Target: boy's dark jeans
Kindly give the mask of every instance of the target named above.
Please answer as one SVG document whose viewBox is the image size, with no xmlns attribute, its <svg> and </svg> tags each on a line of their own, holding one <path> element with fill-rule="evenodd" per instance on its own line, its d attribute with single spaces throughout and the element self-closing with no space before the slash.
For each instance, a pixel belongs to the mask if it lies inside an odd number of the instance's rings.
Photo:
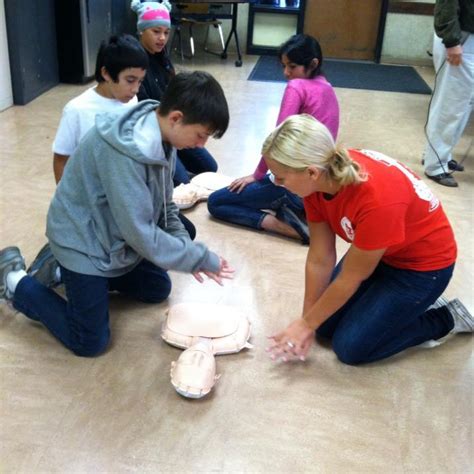
<svg viewBox="0 0 474 474">
<path fill-rule="evenodd" d="M 435 271 L 417 271 L 398 269 L 381 262 L 371 276 L 363 282 L 357 291 L 346 304 L 316 330 L 318 335 L 332 340 L 333 349 L 340 360 L 345 363 L 354 365 L 371 362 L 389 357 L 410 347 L 418 345 L 430 340 L 442 338 L 454 328 L 453 318 L 446 307 L 427 310 L 443 292 L 452 276 L 454 265 Z M 335 278 L 341 269 L 342 261 L 335 268 L 331 279 Z"/>
<path fill-rule="evenodd" d="M 134 270 L 120 277 L 107 278 L 76 273 L 61 266 L 61 274 L 66 290 L 67 301 L 52 290 L 41 285 L 34 278 L 26 276 L 18 284 L 14 295 L 13 306 L 29 318 L 43 323 L 52 334 L 78 356 L 96 356 L 105 350 L 110 338 L 109 315 L 109 291 L 117 291 L 137 300 L 150 303 L 159 303 L 167 298 L 171 290 L 171 281 L 167 272 L 144 259 Z"/>
</svg>

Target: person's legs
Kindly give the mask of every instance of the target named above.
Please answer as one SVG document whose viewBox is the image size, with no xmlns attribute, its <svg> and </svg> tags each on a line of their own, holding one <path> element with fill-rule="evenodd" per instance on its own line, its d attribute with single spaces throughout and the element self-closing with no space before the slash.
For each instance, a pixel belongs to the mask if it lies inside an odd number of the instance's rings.
<svg viewBox="0 0 474 474">
<path fill-rule="evenodd" d="M 240 193 L 232 192 L 226 187 L 211 194 L 208 199 L 208 210 L 213 217 L 235 224 L 249 227 L 260 230 L 262 229 L 276 232 L 292 237 L 299 237 L 300 233 L 292 225 L 297 219 L 290 220 L 290 212 L 284 212 L 285 209 L 291 210 L 292 215 L 304 215 L 304 210 L 302 202 L 298 205 L 298 197 L 290 193 L 283 187 L 274 185 L 268 176 L 246 186 Z M 277 218 L 262 210 L 267 209 L 276 211 Z M 285 219 L 284 215 L 288 215 L 288 220 Z"/>
<path fill-rule="evenodd" d="M 167 298 L 171 290 L 171 282 L 167 272 L 144 260 L 132 271 L 122 277 L 110 278 L 80 274 L 69 270 L 61 266 L 60 270 L 65 287 L 67 300 L 26 274 L 23 258 L 17 248 L 10 247 L 0 252 L 1 276 L 0 296 L 10 302 L 14 308 L 32 320 L 40 322 L 60 341 L 77 355 L 89 357 L 98 355 L 105 350 L 110 339 L 108 300 L 109 289 L 120 291 L 138 300 L 151 303 L 160 302 Z M 25 274 L 15 281 L 14 286 L 10 287 L 11 281 L 10 275 Z"/>
<path fill-rule="evenodd" d="M 175 188 L 181 184 L 187 184 L 190 182 L 190 178 L 188 173 L 185 167 L 181 161 L 178 156 L 176 161 L 176 165 L 175 170 L 173 177 L 173 182 Z"/>
<path fill-rule="evenodd" d="M 28 275 L 32 276 L 41 284 L 49 288 L 53 288 L 57 286 L 61 283 L 61 279 L 59 265 L 52 252 L 48 241 L 41 249 L 30 266 L 28 267 L 27 271 Z"/>
<path fill-rule="evenodd" d="M 77 355 L 89 357 L 98 355 L 105 350 L 110 338 L 108 303 L 108 280 L 104 278 L 76 273 L 61 267 L 61 273 L 66 289 L 67 301 L 52 290 L 38 283 L 34 278 L 26 276 L 17 285 L 12 302 L 14 307 L 28 317 L 45 325 L 48 330 L 67 347 Z"/>
<path fill-rule="evenodd" d="M 192 241 L 193 240 L 194 240 L 196 236 L 196 229 L 193 223 L 185 216 L 180 212 L 178 216 L 185 228 L 189 235 Z"/>
<path fill-rule="evenodd" d="M 142 262 L 130 272 L 122 276 L 109 279 L 109 289 L 112 291 L 117 291 L 137 300 L 148 303 L 159 303 L 165 300 L 170 295 L 172 283 L 167 272 L 146 260 L 142 260 Z"/>
<path fill-rule="evenodd" d="M 195 175 L 205 172 L 216 172 L 218 168 L 218 165 L 216 161 L 206 148 L 188 148 L 186 149 L 182 149 L 177 152 L 179 158 L 187 171 Z"/>
<path fill-rule="evenodd" d="M 452 276 L 453 266 L 446 269 L 429 272 L 420 272 L 397 269 L 381 263 L 374 272 L 361 286 L 353 297 L 318 329 L 317 334 L 326 337 L 332 338 L 333 349 L 341 361 L 353 365 L 380 360 L 395 354 L 407 348 L 421 344 L 427 341 L 443 337 L 454 328 L 454 320 L 446 306 L 436 309 L 427 309 L 442 294 Z"/>
<path fill-rule="evenodd" d="M 281 207 L 276 210 L 276 217 L 283 222 L 289 225 L 297 234 L 301 239 L 304 244 L 309 244 L 309 229 L 307 224 L 303 201 L 300 197 L 286 190 L 285 196 L 285 200 L 282 201 Z M 265 219 L 261 226 L 265 228 Z"/>
<path fill-rule="evenodd" d="M 449 173 L 448 163 L 452 158 L 452 150 L 457 143 L 465 127 L 474 105 L 473 80 L 472 70 L 474 62 L 474 35 L 471 34 L 463 46 L 463 62 L 458 66 L 454 66 L 444 61 L 446 54 L 445 48 L 440 39 L 435 35 L 433 46 L 434 59 L 437 72 L 436 86 L 432 97 L 427 126 L 427 132 L 428 142 L 425 148 L 424 161 L 426 175 L 431 178 Z M 457 186 L 453 177 L 447 176 L 444 184 L 450 186 Z"/>
<path fill-rule="evenodd" d="M 279 189 L 270 182 L 267 177 L 265 179 L 247 185 L 240 193 L 232 192 L 227 188 L 223 188 L 214 192 L 209 196 L 207 204 L 210 214 L 216 218 L 228 222 L 249 227 L 260 230 L 262 220 L 267 214 L 260 209 L 271 209 L 273 202 L 279 200 L 283 194 L 283 188 Z"/>
</svg>

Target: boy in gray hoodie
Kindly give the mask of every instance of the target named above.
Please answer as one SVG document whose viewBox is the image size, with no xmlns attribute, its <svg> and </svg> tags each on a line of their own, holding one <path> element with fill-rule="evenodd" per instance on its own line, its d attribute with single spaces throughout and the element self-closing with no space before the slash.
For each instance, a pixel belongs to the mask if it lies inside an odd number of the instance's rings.
<svg viewBox="0 0 474 474">
<path fill-rule="evenodd" d="M 233 271 L 225 260 L 207 249 L 205 245 L 191 241 L 178 216 L 178 209 L 172 201 L 174 169 L 177 149 L 204 146 L 210 135 L 219 138 L 226 132 L 229 120 L 228 106 L 222 88 L 214 78 L 207 73 L 197 72 L 177 74 L 170 84 L 161 102 L 143 101 L 120 116 L 105 114 L 97 116 L 95 126 L 86 135 L 70 159 L 49 208 L 47 220 L 47 234 L 52 251 L 59 263 L 66 291 L 67 301 L 26 274 L 24 260 L 17 247 L 8 247 L 0 252 L 0 299 L 9 300 L 15 308 L 30 318 L 41 322 L 67 347 L 79 356 L 95 356 L 104 351 L 110 339 L 108 304 L 108 291 L 118 291 L 138 300 L 153 303 L 164 301 L 171 291 L 171 281 L 167 273 L 170 269 L 192 273 L 198 281 L 203 282 L 203 274 L 221 284 L 223 278 L 231 278 Z"/>
</svg>

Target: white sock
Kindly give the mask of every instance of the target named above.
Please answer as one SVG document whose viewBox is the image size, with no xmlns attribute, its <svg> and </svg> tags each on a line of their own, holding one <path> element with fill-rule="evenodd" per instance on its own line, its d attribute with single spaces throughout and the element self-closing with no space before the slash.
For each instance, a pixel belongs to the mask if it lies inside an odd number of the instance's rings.
<svg viewBox="0 0 474 474">
<path fill-rule="evenodd" d="M 18 270 L 16 271 L 10 271 L 7 275 L 6 281 L 8 289 L 12 294 L 14 293 L 19 282 L 24 276 L 28 276 L 25 270 Z"/>
</svg>

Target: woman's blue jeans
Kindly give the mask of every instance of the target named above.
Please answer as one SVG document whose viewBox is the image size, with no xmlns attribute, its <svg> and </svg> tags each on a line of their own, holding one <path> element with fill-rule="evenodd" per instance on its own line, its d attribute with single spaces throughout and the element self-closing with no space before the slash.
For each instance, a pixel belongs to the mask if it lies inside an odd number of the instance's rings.
<svg viewBox="0 0 474 474">
<path fill-rule="evenodd" d="M 454 326 L 454 321 L 447 308 L 428 309 L 444 291 L 452 276 L 454 265 L 441 270 L 420 272 L 395 268 L 380 262 L 372 275 L 362 283 L 358 290 L 343 307 L 321 325 L 317 331 L 318 335 L 332 340 L 333 350 L 342 362 L 353 365 L 371 362 L 386 358 L 402 351 L 430 340 L 439 339 L 451 331 Z M 341 270 L 342 260 L 336 267 L 332 276 L 333 280 Z"/>
<path fill-rule="evenodd" d="M 178 150 L 174 179 L 174 185 L 177 186 L 180 184 L 186 184 L 190 182 L 190 174 L 195 175 L 205 172 L 216 172 L 218 168 L 217 163 L 210 153 L 204 148 L 190 148 Z"/>
<path fill-rule="evenodd" d="M 252 183 L 246 186 L 240 193 L 232 192 L 227 188 L 220 189 L 211 194 L 208 199 L 208 209 L 211 215 L 218 219 L 260 230 L 262 222 L 267 213 L 262 211 L 262 209 L 268 209 L 276 211 L 278 217 L 280 217 L 278 213 L 288 207 L 302 221 L 306 221 L 303 202 L 301 198 L 281 186 L 275 185 L 267 176 L 261 180 Z"/>
<path fill-rule="evenodd" d="M 56 338 L 77 355 L 88 357 L 98 355 L 106 349 L 110 338 L 109 315 L 109 291 L 117 291 L 139 301 L 150 303 L 159 303 L 167 298 L 171 290 L 171 281 L 167 272 L 144 259 L 134 270 L 120 277 L 110 278 L 80 274 L 69 270 L 61 266 L 61 274 L 65 287 L 67 300 L 39 283 L 32 277 L 26 276 L 20 280 L 14 293 L 13 304 L 14 308 L 23 313 L 29 318 L 42 323 Z"/>
</svg>

